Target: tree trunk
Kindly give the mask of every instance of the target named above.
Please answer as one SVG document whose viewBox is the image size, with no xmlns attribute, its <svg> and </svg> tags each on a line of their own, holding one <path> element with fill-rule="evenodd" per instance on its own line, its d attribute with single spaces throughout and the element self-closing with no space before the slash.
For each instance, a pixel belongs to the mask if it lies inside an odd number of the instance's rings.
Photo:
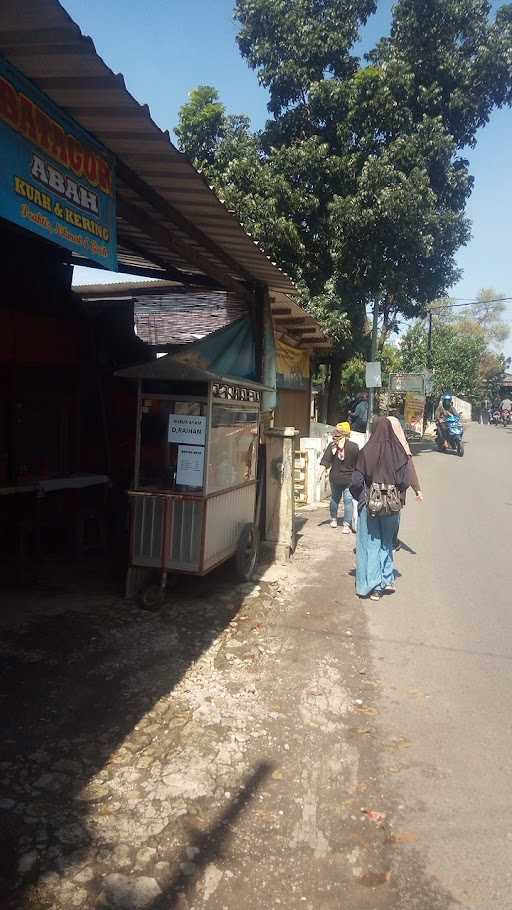
<svg viewBox="0 0 512 910">
<path fill-rule="evenodd" d="M 340 419 L 341 380 L 341 376 L 344 359 L 339 355 L 334 354 L 331 360 L 327 409 L 327 423 L 331 425 L 336 425 Z"/>
</svg>

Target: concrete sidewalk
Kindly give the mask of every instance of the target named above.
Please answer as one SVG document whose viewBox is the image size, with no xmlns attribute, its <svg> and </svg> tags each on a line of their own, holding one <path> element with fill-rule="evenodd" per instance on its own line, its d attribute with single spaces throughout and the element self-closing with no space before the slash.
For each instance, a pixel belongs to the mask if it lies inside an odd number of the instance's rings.
<svg viewBox="0 0 512 910">
<path fill-rule="evenodd" d="M 378 756 L 383 750 L 388 781 L 401 743 L 380 744 L 375 687 L 368 657 L 365 609 L 353 594 L 353 539 L 329 528 L 327 508 L 298 513 L 300 534 L 296 555 L 288 567 L 272 567 L 256 585 L 234 587 L 224 574 L 182 583 L 160 615 L 146 614 L 113 598 L 97 603 L 93 614 L 76 599 L 7 632 L 1 651 L 10 671 L 4 704 L 10 716 L 4 745 L 3 782 L 0 803 L 6 910 L 52 908 L 182 910 L 261 910 L 265 908 L 324 910 L 412 907 L 421 872 L 412 857 L 407 858 L 409 872 L 394 876 L 393 858 L 408 838 L 392 826 L 397 804 L 390 787 L 383 788 Z M 422 909 L 443 910 L 446 905 L 427 882 L 421 881 Z"/>
</svg>

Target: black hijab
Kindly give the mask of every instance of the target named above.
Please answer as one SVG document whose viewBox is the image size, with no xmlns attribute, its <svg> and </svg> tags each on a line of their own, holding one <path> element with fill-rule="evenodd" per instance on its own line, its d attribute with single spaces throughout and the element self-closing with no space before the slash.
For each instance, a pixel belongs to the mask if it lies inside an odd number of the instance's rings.
<svg viewBox="0 0 512 910">
<path fill-rule="evenodd" d="M 360 451 L 356 465 L 356 469 L 362 473 L 368 483 L 377 483 L 394 484 L 399 487 L 408 487 L 408 456 L 403 447 L 398 440 L 391 424 L 385 417 L 379 417 L 374 419 L 371 438 Z"/>
</svg>

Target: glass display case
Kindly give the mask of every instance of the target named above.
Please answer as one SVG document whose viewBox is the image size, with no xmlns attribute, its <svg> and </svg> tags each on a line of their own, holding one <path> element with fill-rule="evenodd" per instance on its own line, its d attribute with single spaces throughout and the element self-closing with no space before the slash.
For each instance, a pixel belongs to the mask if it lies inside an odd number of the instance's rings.
<svg viewBox="0 0 512 910">
<path fill-rule="evenodd" d="M 213 493 L 231 488 L 256 479 L 256 462 L 258 443 L 259 413 L 252 405 L 242 407 L 235 404 L 214 403 L 212 407 L 208 455 L 208 493 Z"/>
<path fill-rule="evenodd" d="M 187 429 L 188 423 L 197 424 L 180 419 L 186 417 L 199 418 L 197 425 L 206 426 L 206 416 L 207 402 L 174 400 L 159 396 L 143 395 L 141 402 L 140 416 L 140 461 L 137 485 L 140 489 L 187 492 L 204 490 L 204 433 L 196 436 L 203 441 L 192 447 L 183 432 L 180 441 L 179 428 Z M 192 471 L 193 454 L 197 470 Z M 203 450 L 194 453 L 192 448 Z M 199 470 L 201 459 L 203 463 Z"/>
<path fill-rule="evenodd" d="M 258 537 L 257 529 L 258 455 L 261 385 L 247 380 L 221 377 L 206 370 L 180 362 L 169 355 L 151 363 L 120 371 L 118 375 L 138 380 L 138 423 L 134 481 L 132 490 L 131 567 L 159 568 L 162 574 L 161 591 L 168 571 L 203 574 L 235 555 L 241 577 L 250 578 L 256 562 Z"/>
</svg>

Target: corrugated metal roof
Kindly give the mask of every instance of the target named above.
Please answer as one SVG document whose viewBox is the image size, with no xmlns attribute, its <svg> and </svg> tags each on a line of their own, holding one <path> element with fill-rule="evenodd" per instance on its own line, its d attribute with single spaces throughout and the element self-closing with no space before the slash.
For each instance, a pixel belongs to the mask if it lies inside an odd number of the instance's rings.
<svg viewBox="0 0 512 910">
<path fill-rule="evenodd" d="M 193 364 L 176 359 L 173 355 L 169 354 L 155 360 L 117 371 L 115 375 L 129 379 L 148 379 L 168 381 L 199 382 L 218 382 L 259 391 L 273 391 L 272 388 L 250 380 L 238 377 L 222 376 Z"/>
<path fill-rule="evenodd" d="M 127 90 L 122 75 L 113 73 L 97 53 L 91 38 L 83 36 L 78 26 L 57 0 L 4 0 L 0 5 L 0 53 L 51 98 L 56 104 L 116 155 L 119 163 L 118 202 L 118 229 L 120 266 L 169 269 L 178 268 L 191 275 L 207 275 L 215 280 L 226 279 L 261 284 L 289 293 L 298 293 L 292 281 L 265 253 L 243 229 L 236 218 L 216 196 L 204 178 L 172 144 L 168 132 L 163 133 L 152 120 L 148 106 L 139 104 Z"/>
</svg>

